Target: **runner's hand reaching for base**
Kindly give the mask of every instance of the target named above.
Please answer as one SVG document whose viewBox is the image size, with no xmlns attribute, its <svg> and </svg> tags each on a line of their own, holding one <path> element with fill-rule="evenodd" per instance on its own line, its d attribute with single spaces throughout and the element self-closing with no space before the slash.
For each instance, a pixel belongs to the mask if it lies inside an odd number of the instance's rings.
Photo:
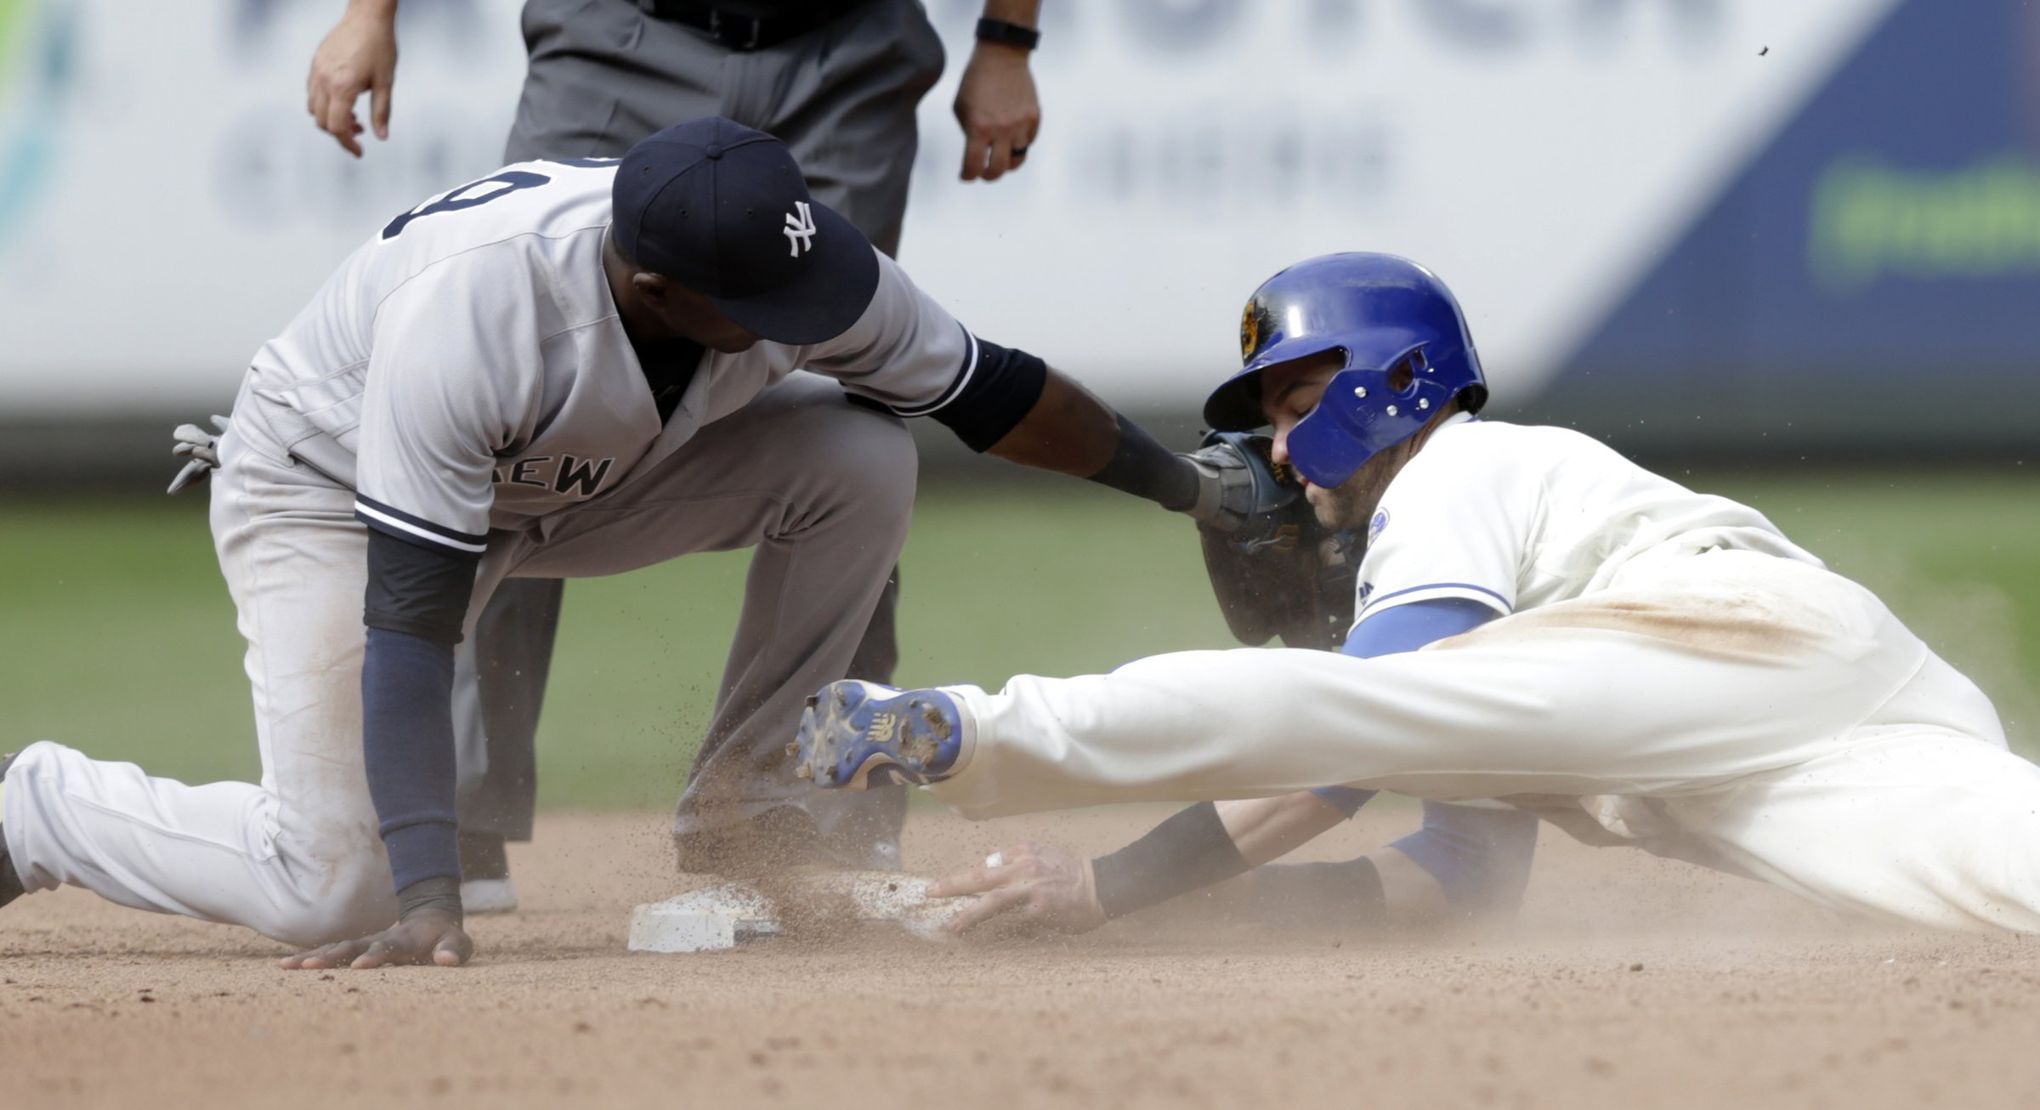
<svg viewBox="0 0 2040 1110">
<path fill-rule="evenodd" d="M 959 870 L 941 879 L 929 889 L 929 897 L 981 896 L 944 927 L 952 933 L 961 933 L 997 916 L 1011 914 L 1013 918 L 1051 931 L 1077 933 L 1095 929 L 1107 920 L 1097 897 L 1091 861 L 1067 849 L 1024 843 L 988 857 L 983 865 Z"/>
</svg>

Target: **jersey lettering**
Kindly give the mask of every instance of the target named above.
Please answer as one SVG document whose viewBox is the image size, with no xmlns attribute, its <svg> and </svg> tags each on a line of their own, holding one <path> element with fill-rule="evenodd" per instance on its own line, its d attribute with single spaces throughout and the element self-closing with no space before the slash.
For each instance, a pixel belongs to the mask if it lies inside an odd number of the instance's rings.
<svg viewBox="0 0 2040 1110">
<path fill-rule="evenodd" d="M 574 496 L 586 498 L 593 495 L 607 477 L 614 463 L 614 458 L 604 458 L 599 461 L 579 459 L 571 455 L 563 455 L 560 468 L 555 478 L 553 489 L 557 493 L 566 494 L 572 491 Z"/>
<path fill-rule="evenodd" d="M 550 482 L 534 470 L 543 464 L 552 461 L 552 456 L 536 456 L 520 460 L 511 467 L 508 479 L 509 484 L 530 486 L 541 488 L 549 488 Z"/>
<path fill-rule="evenodd" d="M 382 230 L 381 239 L 388 240 L 396 237 L 414 220 L 433 214 L 474 208 L 511 193 L 548 184 L 552 178 L 527 171 L 507 170 L 493 176 L 462 185 L 436 200 L 396 217 Z M 490 185 L 502 186 L 477 195 L 471 195 L 471 191 Z"/>
<path fill-rule="evenodd" d="M 583 459 L 568 453 L 556 457 L 549 455 L 530 456 L 493 468 L 492 483 L 496 485 L 516 485 L 550 490 L 555 493 L 583 498 L 591 496 L 599 490 L 610 474 L 616 461 L 615 457 Z"/>
</svg>

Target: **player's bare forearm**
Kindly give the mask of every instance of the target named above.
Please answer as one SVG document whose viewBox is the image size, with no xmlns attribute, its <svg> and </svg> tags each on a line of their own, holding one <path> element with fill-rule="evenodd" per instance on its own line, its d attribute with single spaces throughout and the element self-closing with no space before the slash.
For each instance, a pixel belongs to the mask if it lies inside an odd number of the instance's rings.
<svg viewBox="0 0 2040 1110">
<path fill-rule="evenodd" d="M 1219 816 L 1239 853 L 1251 867 L 1275 860 L 1345 821 L 1346 814 L 1310 791 L 1274 797 L 1222 802 L 1217 804 Z"/>
<path fill-rule="evenodd" d="M 1025 27 L 1037 26 L 1041 19 L 1041 0 L 985 0 L 985 19 L 1002 19 L 1009 23 L 1017 23 Z"/>
<path fill-rule="evenodd" d="M 1189 510 L 1199 502 L 1200 473 L 1194 464 L 1163 447 L 1075 380 L 1049 367 L 1039 398 L 1019 423 L 989 448 L 988 453 L 1023 465 L 1089 479 L 1179 511 Z"/>
<path fill-rule="evenodd" d="M 1090 477 L 1110 462 L 1119 442 L 1119 417 L 1108 405 L 1075 380 L 1050 367 L 1039 399 L 1015 427 L 989 449 L 988 453 L 1024 465 L 1080 477 Z"/>
</svg>

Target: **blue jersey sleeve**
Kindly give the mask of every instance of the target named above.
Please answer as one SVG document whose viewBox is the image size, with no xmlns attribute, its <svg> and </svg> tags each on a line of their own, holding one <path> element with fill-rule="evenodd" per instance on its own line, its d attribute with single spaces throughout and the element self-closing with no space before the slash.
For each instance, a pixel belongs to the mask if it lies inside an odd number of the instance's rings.
<svg viewBox="0 0 2040 1110">
<path fill-rule="evenodd" d="M 1496 610 L 1487 605 L 1463 598 L 1438 598 L 1414 602 L 1385 610 L 1362 621 L 1352 630 L 1342 648 L 1342 654 L 1364 658 L 1415 651 L 1433 642 L 1472 630 L 1497 616 Z"/>
</svg>

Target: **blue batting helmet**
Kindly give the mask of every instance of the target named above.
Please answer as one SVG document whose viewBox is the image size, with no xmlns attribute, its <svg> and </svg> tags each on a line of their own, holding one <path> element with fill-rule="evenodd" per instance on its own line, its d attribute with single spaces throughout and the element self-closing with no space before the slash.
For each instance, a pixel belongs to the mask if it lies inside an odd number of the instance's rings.
<svg viewBox="0 0 2040 1110">
<path fill-rule="evenodd" d="M 1249 299 L 1240 322 L 1243 368 L 1212 392 L 1204 408 L 1205 421 L 1218 430 L 1248 430 L 1268 423 L 1261 410 L 1261 372 L 1273 365 L 1330 351 L 1341 352 L 1345 367 L 1330 380 L 1318 405 L 1290 430 L 1287 450 L 1296 469 L 1317 486 L 1338 487 L 1374 455 L 1412 436 L 1456 396 L 1468 412 L 1484 405 L 1488 390 L 1461 310 L 1447 287 L 1432 273 L 1407 259 L 1387 254 L 1352 252 L 1319 256 L 1288 267 L 1264 282 Z"/>
</svg>

